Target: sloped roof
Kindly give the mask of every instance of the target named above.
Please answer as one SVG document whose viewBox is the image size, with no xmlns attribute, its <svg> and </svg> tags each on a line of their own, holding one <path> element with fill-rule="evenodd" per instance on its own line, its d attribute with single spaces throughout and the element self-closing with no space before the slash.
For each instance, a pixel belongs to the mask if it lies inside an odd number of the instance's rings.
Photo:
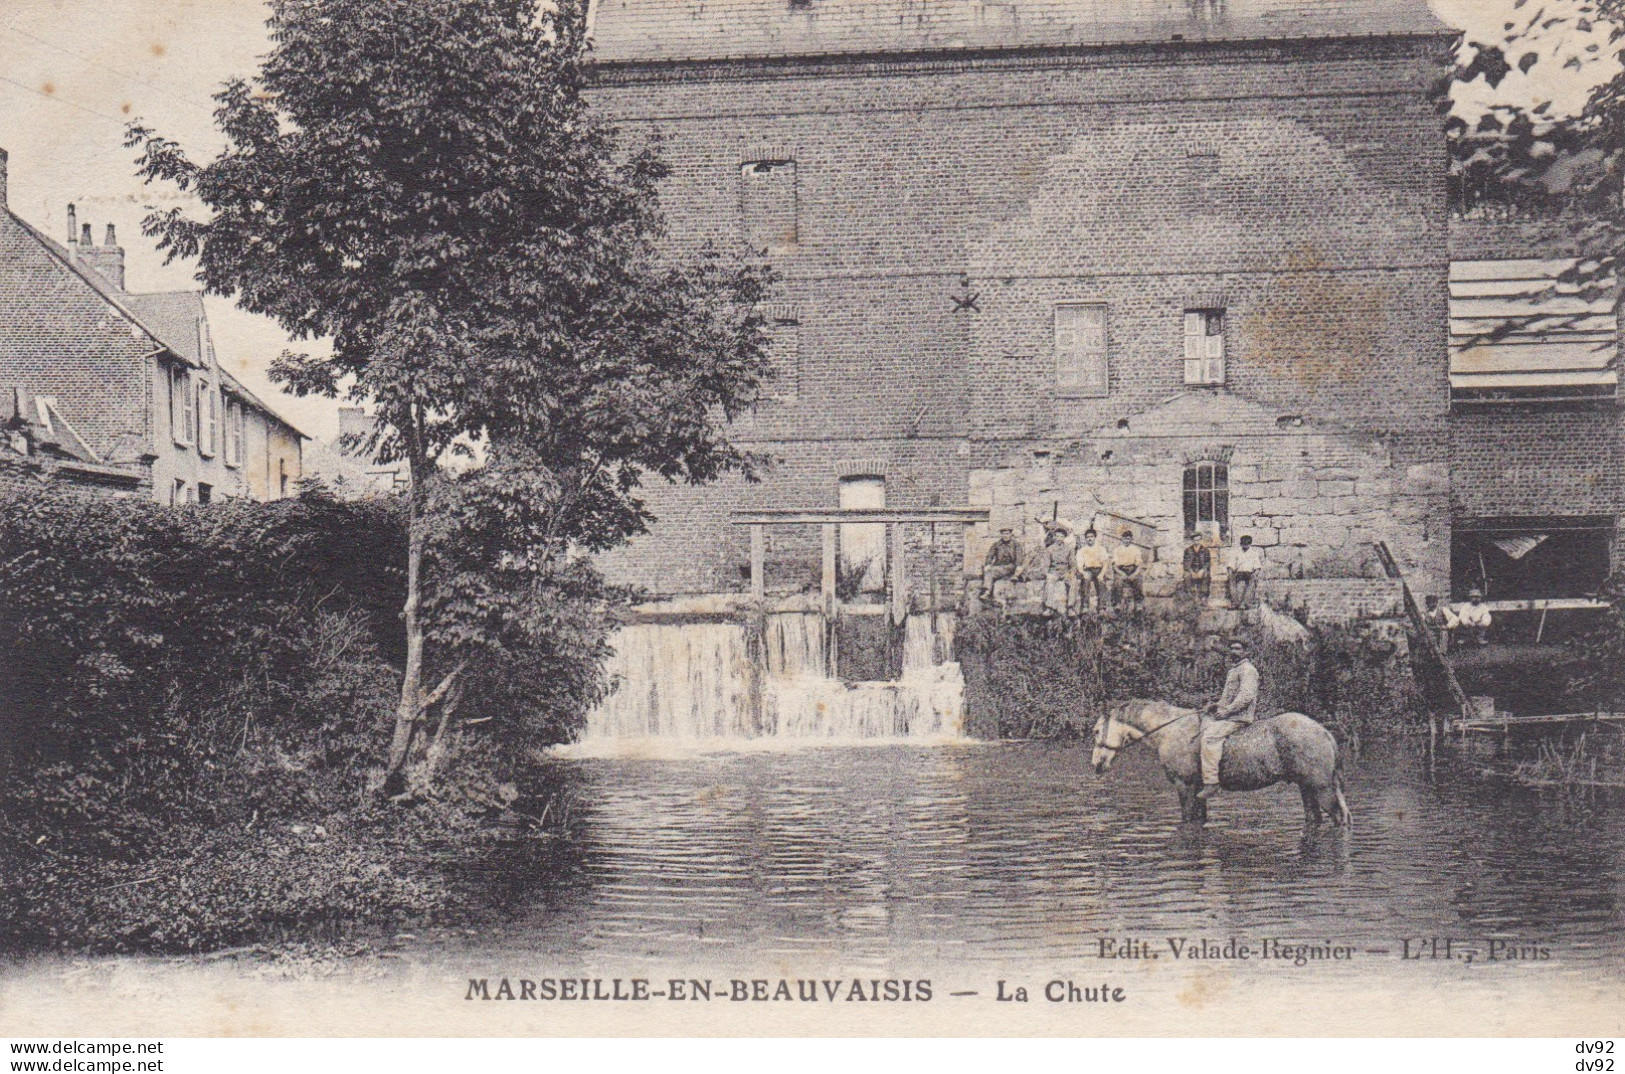
<svg viewBox="0 0 1625 1074">
<path fill-rule="evenodd" d="M 134 293 L 119 290 L 100 273 L 76 260 L 62 245 L 0 205 L 0 226 L 13 225 L 35 241 L 51 258 L 120 313 L 153 342 L 193 368 L 209 369 L 209 356 L 204 354 L 196 325 L 205 315 L 201 294 L 195 291 Z M 217 367 L 223 385 L 248 404 L 305 439 L 310 439 L 221 367 Z M 0 273 L 0 299 L 4 299 L 6 288 L 31 286 L 24 273 Z M 73 330 L 62 325 L 41 324 L 37 331 L 53 337 L 45 341 L 48 345 L 59 345 L 61 332 Z"/>
<path fill-rule="evenodd" d="M 1614 278 L 1589 283 L 1567 279 L 1582 264 L 1576 259 L 1456 260 L 1450 267 L 1450 379 L 1455 391 L 1533 391 L 1613 394 L 1618 384 L 1620 287 Z"/>
<path fill-rule="evenodd" d="M 590 17 L 596 60 L 608 62 L 722 59 L 748 57 L 1126 44 L 1186 40 L 1232 41 L 1452 34 L 1432 13 L 1425 0 L 593 0 Z"/>
<path fill-rule="evenodd" d="M 159 292 L 155 293 L 125 293 L 120 296 L 128 307 L 138 316 L 142 324 L 155 334 L 170 350 L 189 364 L 202 368 L 208 365 L 208 356 L 202 353 L 197 324 L 205 316 L 201 295 L 196 292 Z"/>
</svg>

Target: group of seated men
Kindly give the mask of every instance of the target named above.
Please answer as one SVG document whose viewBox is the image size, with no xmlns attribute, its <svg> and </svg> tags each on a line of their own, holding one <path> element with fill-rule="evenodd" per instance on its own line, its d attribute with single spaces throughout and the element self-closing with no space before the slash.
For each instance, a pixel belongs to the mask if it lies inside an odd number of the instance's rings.
<svg viewBox="0 0 1625 1074">
<path fill-rule="evenodd" d="M 982 596 L 1005 604 L 1010 584 L 1024 581 L 1043 582 L 1043 608 L 1054 614 L 1112 614 L 1117 611 L 1135 613 L 1143 610 L 1147 560 L 1131 526 L 1123 529 L 1116 547 L 1102 546 L 1098 532 L 1091 526 L 1074 539 L 1074 526 L 1065 520 L 1041 521 L 1045 533 L 1043 546 L 1026 556 L 1011 527 L 1001 528 L 999 538 L 985 555 L 982 580 Z M 1256 598 L 1256 581 L 1263 568 L 1262 554 L 1245 535 L 1228 561 L 1227 595 L 1233 607 L 1248 608 Z M 1204 605 L 1210 597 L 1214 552 L 1203 535 L 1195 535 L 1184 552 L 1179 593 L 1184 599 Z"/>
</svg>

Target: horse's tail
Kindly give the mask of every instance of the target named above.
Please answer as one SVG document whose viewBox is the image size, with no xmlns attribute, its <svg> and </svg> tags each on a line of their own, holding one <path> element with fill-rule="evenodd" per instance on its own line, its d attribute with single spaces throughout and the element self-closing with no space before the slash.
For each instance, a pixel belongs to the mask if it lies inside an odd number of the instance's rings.
<svg viewBox="0 0 1625 1074">
<path fill-rule="evenodd" d="M 1344 761 L 1343 752 L 1337 745 L 1334 737 L 1334 762 L 1333 785 L 1337 808 L 1337 815 L 1333 818 L 1335 823 L 1341 826 L 1348 826 L 1351 822 L 1351 812 L 1347 804 L 1344 792 Z"/>
</svg>

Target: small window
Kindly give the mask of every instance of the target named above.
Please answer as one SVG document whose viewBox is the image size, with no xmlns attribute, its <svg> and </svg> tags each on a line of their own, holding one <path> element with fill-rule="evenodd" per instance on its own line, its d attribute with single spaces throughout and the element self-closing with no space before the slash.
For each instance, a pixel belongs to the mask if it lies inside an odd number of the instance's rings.
<svg viewBox="0 0 1625 1074">
<path fill-rule="evenodd" d="M 207 504 L 211 502 L 213 489 L 212 485 L 207 483 L 199 482 L 197 486 L 197 502 L 201 504 Z"/>
<path fill-rule="evenodd" d="M 1222 385 L 1225 381 L 1225 312 L 1221 309 L 1185 310 L 1184 319 L 1184 377 L 1186 385 Z"/>
<path fill-rule="evenodd" d="M 194 436 L 194 404 L 189 375 L 183 367 L 175 366 L 170 369 L 170 402 L 172 438 L 176 444 L 184 446 L 192 444 Z"/>
<path fill-rule="evenodd" d="M 198 421 L 198 449 L 200 454 L 211 456 L 216 454 L 218 447 L 218 393 L 214 391 L 211 384 L 208 380 L 200 378 L 198 382 L 198 397 L 197 401 Z"/>
<path fill-rule="evenodd" d="M 281 498 L 287 498 L 289 490 L 289 477 L 287 473 L 286 459 L 278 459 L 279 477 L 279 494 Z"/>
<path fill-rule="evenodd" d="M 792 316 L 777 316 L 770 323 L 769 352 L 776 375 L 771 383 L 772 398 L 791 403 L 799 397 L 801 384 L 801 329 L 799 318 Z"/>
<path fill-rule="evenodd" d="M 1108 391 L 1108 369 L 1106 307 L 1100 304 L 1065 303 L 1056 305 L 1054 312 L 1054 348 L 1056 387 L 1059 394 L 1084 397 L 1104 397 Z"/>
<path fill-rule="evenodd" d="M 1186 467 L 1183 477 L 1183 515 L 1186 538 L 1190 539 L 1200 533 L 1212 538 L 1225 538 L 1229 529 L 1228 509 L 1229 505 L 1228 468 L 1224 463 L 1200 462 Z"/>
<path fill-rule="evenodd" d="M 186 503 L 187 493 L 187 485 L 184 480 L 176 479 L 172 484 L 170 501 L 171 505 L 180 505 Z"/>
<path fill-rule="evenodd" d="M 741 165 L 741 202 L 746 242 L 753 251 L 765 253 L 792 248 L 798 244 L 797 167 L 793 160 L 758 160 Z"/>
</svg>

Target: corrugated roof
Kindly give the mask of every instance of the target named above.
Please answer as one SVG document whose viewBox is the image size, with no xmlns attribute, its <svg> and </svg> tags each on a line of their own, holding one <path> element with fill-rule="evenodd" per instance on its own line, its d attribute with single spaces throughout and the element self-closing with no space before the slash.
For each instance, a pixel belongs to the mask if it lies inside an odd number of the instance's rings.
<svg viewBox="0 0 1625 1074">
<path fill-rule="evenodd" d="M 1424 0 L 952 0 L 592 0 L 591 29 L 597 60 L 610 62 L 717 59 L 750 57 L 1148 43 L 1175 40 L 1266 40 L 1453 33 L 1431 13 Z"/>
<path fill-rule="evenodd" d="M 1558 391 L 1580 387 L 1611 388 L 1618 384 L 1620 290 L 1614 280 L 1585 283 L 1564 279 L 1580 265 L 1576 259 L 1454 260 L 1450 270 L 1450 379 L 1455 391 Z"/>
</svg>

